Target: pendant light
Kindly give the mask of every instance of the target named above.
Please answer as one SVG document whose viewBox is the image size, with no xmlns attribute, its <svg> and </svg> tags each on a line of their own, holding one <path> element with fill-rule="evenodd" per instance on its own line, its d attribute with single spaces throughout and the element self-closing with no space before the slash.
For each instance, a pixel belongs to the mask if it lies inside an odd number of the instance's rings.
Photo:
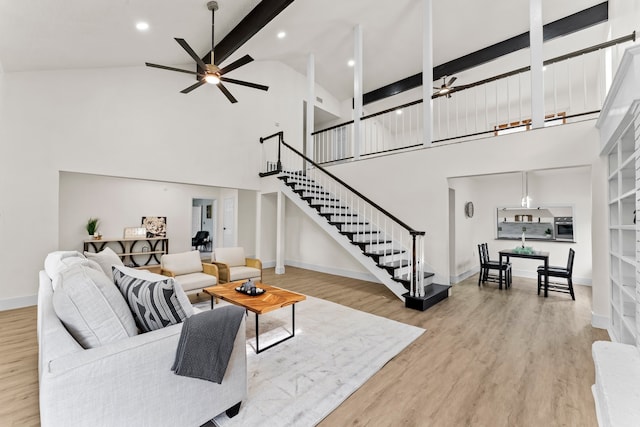
<svg viewBox="0 0 640 427">
<path fill-rule="evenodd" d="M 531 198 L 529 197 L 528 190 L 528 175 L 527 171 L 523 171 L 522 174 L 522 192 L 521 207 L 526 208 L 530 208 Z"/>
</svg>

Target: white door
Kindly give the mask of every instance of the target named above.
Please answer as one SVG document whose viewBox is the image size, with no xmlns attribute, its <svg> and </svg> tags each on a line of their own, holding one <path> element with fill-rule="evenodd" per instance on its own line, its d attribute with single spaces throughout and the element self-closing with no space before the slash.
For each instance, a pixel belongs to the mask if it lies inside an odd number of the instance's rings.
<svg viewBox="0 0 640 427">
<path fill-rule="evenodd" d="M 234 247 L 235 245 L 234 232 L 235 234 L 235 202 L 233 198 L 224 198 L 223 219 L 223 247 Z"/>
<path fill-rule="evenodd" d="M 191 237 L 195 236 L 196 233 L 201 230 L 202 216 L 202 207 L 200 206 L 192 206 L 192 224 L 191 228 L 192 230 Z"/>
</svg>

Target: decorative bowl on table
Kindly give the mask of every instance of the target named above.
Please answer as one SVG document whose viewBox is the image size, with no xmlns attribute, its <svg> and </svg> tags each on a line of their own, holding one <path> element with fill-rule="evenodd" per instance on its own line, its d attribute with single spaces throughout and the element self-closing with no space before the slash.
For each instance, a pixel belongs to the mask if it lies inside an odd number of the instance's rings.
<svg viewBox="0 0 640 427">
<path fill-rule="evenodd" d="M 514 249 L 514 252 L 521 254 L 525 254 L 529 255 L 534 253 L 534 251 L 532 247 L 530 247 L 526 246 L 526 247 L 519 246 Z"/>
<path fill-rule="evenodd" d="M 235 288 L 236 291 L 239 292 L 252 296 L 256 296 L 264 294 L 266 291 L 263 289 L 255 286 L 255 284 L 250 280 L 241 285 L 241 286 Z"/>
</svg>

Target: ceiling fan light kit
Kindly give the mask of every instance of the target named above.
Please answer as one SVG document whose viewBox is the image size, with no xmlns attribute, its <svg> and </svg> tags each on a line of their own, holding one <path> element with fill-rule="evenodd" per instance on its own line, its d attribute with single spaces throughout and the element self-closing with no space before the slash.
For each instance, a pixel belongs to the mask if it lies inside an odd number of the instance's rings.
<svg viewBox="0 0 640 427">
<path fill-rule="evenodd" d="M 438 96 L 445 96 L 448 98 L 452 97 L 450 92 L 455 88 L 451 86 L 456 79 L 457 81 L 457 77 L 454 76 L 450 78 L 449 82 L 446 81 L 446 77 L 447 76 L 443 77 L 443 82 L 442 86 L 438 87 L 434 87 L 432 88 L 436 90 L 435 91 L 433 95 Z"/>
<path fill-rule="evenodd" d="M 211 49 L 211 63 L 207 64 L 201 59 L 184 39 L 179 38 L 175 38 L 176 42 L 183 48 L 196 63 L 196 71 L 186 70 L 147 62 L 145 66 L 196 75 L 198 82 L 182 90 L 181 93 L 186 94 L 203 85 L 209 83 L 218 87 L 231 103 L 236 103 L 237 99 L 229 92 L 222 82 L 230 83 L 265 91 L 268 91 L 268 86 L 225 77 L 223 77 L 225 74 L 253 61 L 252 56 L 246 55 L 226 66 L 221 68 L 215 63 L 215 44 L 214 39 L 215 11 L 219 9 L 217 1 L 208 1 L 207 8 L 212 12 Z"/>
</svg>

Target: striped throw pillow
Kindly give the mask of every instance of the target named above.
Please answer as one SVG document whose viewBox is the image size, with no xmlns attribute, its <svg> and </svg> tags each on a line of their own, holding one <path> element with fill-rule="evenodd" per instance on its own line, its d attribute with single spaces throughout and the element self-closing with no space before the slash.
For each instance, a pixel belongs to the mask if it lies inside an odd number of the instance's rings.
<svg viewBox="0 0 640 427">
<path fill-rule="evenodd" d="M 113 273 L 114 281 L 127 301 L 137 325 L 143 333 L 182 322 L 188 316 L 179 300 L 174 287 L 179 286 L 173 278 L 167 277 L 161 280 L 140 278 L 128 275 L 117 268 L 113 266 Z"/>
</svg>

